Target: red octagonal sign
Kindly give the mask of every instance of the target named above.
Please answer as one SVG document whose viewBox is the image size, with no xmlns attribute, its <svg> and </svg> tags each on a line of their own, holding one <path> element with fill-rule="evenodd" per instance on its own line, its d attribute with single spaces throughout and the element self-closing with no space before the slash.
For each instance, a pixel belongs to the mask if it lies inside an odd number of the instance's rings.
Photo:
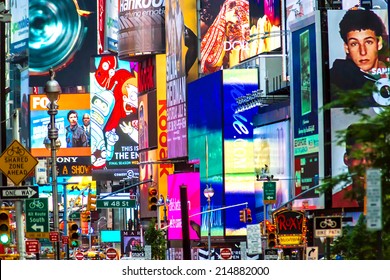
<svg viewBox="0 0 390 280">
<path fill-rule="evenodd" d="M 78 251 L 75 253 L 75 258 L 78 260 L 83 260 L 84 258 L 84 254 L 82 252 Z"/>
<path fill-rule="evenodd" d="M 106 254 L 108 258 L 112 260 L 116 258 L 117 256 L 117 251 L 113 248 L 109 248 L 106 250 Z"/>
</svg>

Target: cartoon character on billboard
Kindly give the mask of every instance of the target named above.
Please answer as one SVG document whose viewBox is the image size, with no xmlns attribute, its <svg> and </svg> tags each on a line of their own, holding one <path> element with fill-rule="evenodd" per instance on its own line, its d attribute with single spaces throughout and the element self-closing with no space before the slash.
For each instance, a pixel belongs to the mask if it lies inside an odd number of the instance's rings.
<svg viewBox="0 0 390 280">
<path fill-rule="evenodd" d="M 103 56 L 100 61 L 96 70 L 94 76 L 98 90 L 91 94 L 91 112 L 92 116 L 91 121 L 91 161 L 94 169 L 101 169 L 106 167 L 106 162 L 111 160 L 114 154 L 114 147 L 119 138 L 116 130 L 121 120 L 132 114 L 136 116 L 137 110 L 137 104 L 134 104 L 134 96 L 137 92 L 136 87 L 136 78 L 135 74 L 125 69 L 118 69 L 118 59 L 114 56 Z M 128 126 L 124 123 L 120 128 L 130 131 L 129 125 L 136 129 L 138 125 L 133 122 L 129 122 Z"/>
</svg>

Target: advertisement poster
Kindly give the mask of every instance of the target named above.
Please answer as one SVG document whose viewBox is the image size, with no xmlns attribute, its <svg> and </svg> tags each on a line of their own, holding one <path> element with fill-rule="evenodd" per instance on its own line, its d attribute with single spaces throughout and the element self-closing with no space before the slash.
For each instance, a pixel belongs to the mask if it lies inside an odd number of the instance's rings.
<svg viewBox="0 0 390 280">
<path fill-rule="evenodd" d="M 19 0 L 17 1 L 10 1 L 11 5 L 10 6 L 10 14 L 12 14 L 10 27 L 11 31 L 10 52 L 12 55 L 16 55 L 27 54 L 28 47 L 29 33 L 29 0 Z"/>
<path fill-rule="evenodd" d="M 83 117 L 91 114 L 90 99 L 90 94 L 61 94 L 58 102 L 58 113 L 55 118 L 56 127 L 58 130 L 58 139 L 60 142 L 60 147 L 57 153 L 58 156 L 89 156 L 91 152 L 91 148 L 89 142 L 89 137 L 83 127 Z M 48 137 L 48 129 L 50 126 L 50 117 L 47 106 L 50 103 L 45 94 L 40 94 L 36 95 L 29 95 L 30 101 L 30 132 L 31 154 L 36 157 L 49 157 L 51 154 L 51 150 L 46 148 L 45 143 L 50 145 L 50 140 Z"/>
<path fill-rule="evenodd" d="M 188 201 L 187 203 L 190 237 L 191 240 L 200 240 L 201 238 L 201 221 L 201 215 L 199 215 L 201 209 L 200 204 L 200 180 L 199 173 L 180 173 L 168 175 L 168 194 L 170 201 L 168 208 L 168 218 L 170 227 L 168 229 L 168 240 L 182 240 L 182 224 L 180 192 L 182 184 L 186 186 L 187 196 Z"/>
<path fill-rule="evenodd" d="M 258 88 L 258 69 L 229 69 L 223 71 L 224 112 L 224 151 L 225 202 L 228 206 L 248 202 L 247 207 L 251 209 L 254 214 L 255 204 L 254 198 L 255 186 L 254 166 L 253 127 L 252 120 L 258 109 L 255 107 L 239 113 L 234 112 L 237 105 L 236 98 L 247 94 Z M 225 234 L 229 236 L 246 234 L 246 225 L 239 220 L 239 207 L 225 209 Z M 253 215 L 253 223 L 260 222 L 256 220 L 255 215 Z"/>
<path fill-rule="evenodd" d="M 119 30 L 118 11 L 118 1 L 116 0 L 105 0 L 106 4 L 105 23 L 105 28 L 107 49 L 114 52 L 118 52 L 118 34 Z"/>
<path fill-rule="evenodd" d="M 56 73 L 56 79 L 62 87 L 85 86 L 89 85 L 89 65 L 90 57 L 97 54 L 97 5 L 96 1 L 81 0 L 75 2 L 70 0 L 58 1 L 53 1 L 29 0 L 29 57 L 30 87 L 37 86 L 44 86 L 48 78 L 49 69 L 52 67 Z"/>
<path fill-rule="evenodd" d="M 130 56 L 138 56 L 147 55 L 165 52 L 165 0 L 147 1 L 135 1 L 119 0 L 119 22 L 118 45 L 118 52 L 119 58 L 127 58 Z"/>
<path fill-rule="evenodd" d="M 318 14 L 315 14 L 290 26 L 292 33 L 292 69 L 300 69 L 294 72 L 293 78 L 293 100 L 292 105 L 294 120 L 293 134 L 294 154 L 294 167 L 293 171 L 295 179 L 295 196 L 300 195 L 299 199 L 293 200 L 293 207 L 308 209 L 317 209 L 323 206 L 323 201 L 318 190 L 314 189 L 309 191 L 309 189 L 319 184 L 320 170 L 320 154 L 322 153 L 320 147 L 319 126 L 321 115 L 318 109 L 321 107 L 321 100 L 318 89 L 320 84 L 318 65 L 318 49 L 317 47 L 319 38 L 316 36 L 318 25 L 316 21 Z"/>
<path fill-rule="evenodd" d="M 113 55 L 104 55 L 92 58 L 92 67 L 90 76 L 91 84 L 91 95 L 90 99 L 91 109 L 91 152 L 92 174 L 95 179 L 102 176 L 106 180 L 129 178 L 134 177 L 134 170 L 138 170 L 138 90 L 136 66 L 135 62 L 122 61 Z"/>
</svg>

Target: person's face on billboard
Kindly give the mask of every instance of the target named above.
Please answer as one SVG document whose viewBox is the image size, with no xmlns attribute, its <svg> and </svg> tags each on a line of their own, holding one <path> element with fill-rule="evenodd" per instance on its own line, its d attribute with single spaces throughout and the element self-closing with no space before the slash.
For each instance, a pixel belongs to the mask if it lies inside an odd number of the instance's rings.
<svg viewBox="0 0 390 280">
<path fill-rule="evenodd" d="M 368 72 L 373 68 L 378 68 L 378 52 L 382 47 L 382 41 L 376 37 L 375 32 L 369 29 L 365 30 L 356 30 L 348 32 L 347 37 L 347 42 L 344 46 L 346 52 L 357 66 L 363 71 Z"/>
<path fill-rule="evenodd" d="M 75 126 L 77 123 L 77 114 L 71 113 L 73 114 L 70 114 L 68 119 L 71 126 Z"/>
</svg>

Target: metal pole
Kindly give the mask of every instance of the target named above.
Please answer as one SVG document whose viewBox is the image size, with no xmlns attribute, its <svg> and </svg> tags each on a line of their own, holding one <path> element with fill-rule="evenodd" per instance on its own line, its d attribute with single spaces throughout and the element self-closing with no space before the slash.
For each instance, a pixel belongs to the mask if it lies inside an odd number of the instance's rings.
<svg viewBox="0 0 390 280">
<path fill-rule="evenodd" d="M 208 204 L 208 260 L 211 260 L 211 210 L 211 198 L 209 197 L 207 198 Z"/>
<path fill-rule="evenodd" d="M 263 251 L 263 259 L 265 260 L 266 258 L 265 253 L 265 249 L 267 249 L 267 235 L 266 220 L 267 222 L 266 215 L 266 208 L 267 204 L 264 203 L 263 206 L 264 215 L 263 226 L 263 230 L 265 238 L 264 239 L 265 241 Z"/>
<path fill-rule="evenodd" d="M 67 226 L 68 222 L 67 207 L 67 185 L 64 181 L 63 188 L 64 206 L 63 223 L 64 227 L 63 234 L 64 236 L 68 236 L 68 231 Z M 70 260 L 69 259 L 70 255 L 69 254 L 69 244 L 65 244 L 66 259 Z"/>
<path fill-rule="evenodd" d="M 59 223 L 58 202 L 57 176 L 57 167 L 56 162 L 57 158 L 56 153 L 56 141 L 58 137 L 58 131 L 55 125 L 55 116 L 58 112 L 56 107 L 55 102 L 50 102 L 50 108 L 48 112 L 50 116 L 50 121 L 49 138 L 51 141 L 51 146 L 52 176 L 52 190 L 53 212 L 53 226 L 54 232 L 58 233 L 59 237 Z M 55 251 L 55 259 L 60 261 L 60 249 L 59 242 L 56 242 Z"/>
<path fill-rule="evenodd" d="M 164 219 L 165 235 L 165 243 L 166 253 L 165 258 L 166 260 L 169 259 L 169 255 L 168 240 L 168 232 L 167 215 L 167 209 L 166 204 L 167 202 L 165 201 L 163 210 L 164 212 Z"/>
</svg>

